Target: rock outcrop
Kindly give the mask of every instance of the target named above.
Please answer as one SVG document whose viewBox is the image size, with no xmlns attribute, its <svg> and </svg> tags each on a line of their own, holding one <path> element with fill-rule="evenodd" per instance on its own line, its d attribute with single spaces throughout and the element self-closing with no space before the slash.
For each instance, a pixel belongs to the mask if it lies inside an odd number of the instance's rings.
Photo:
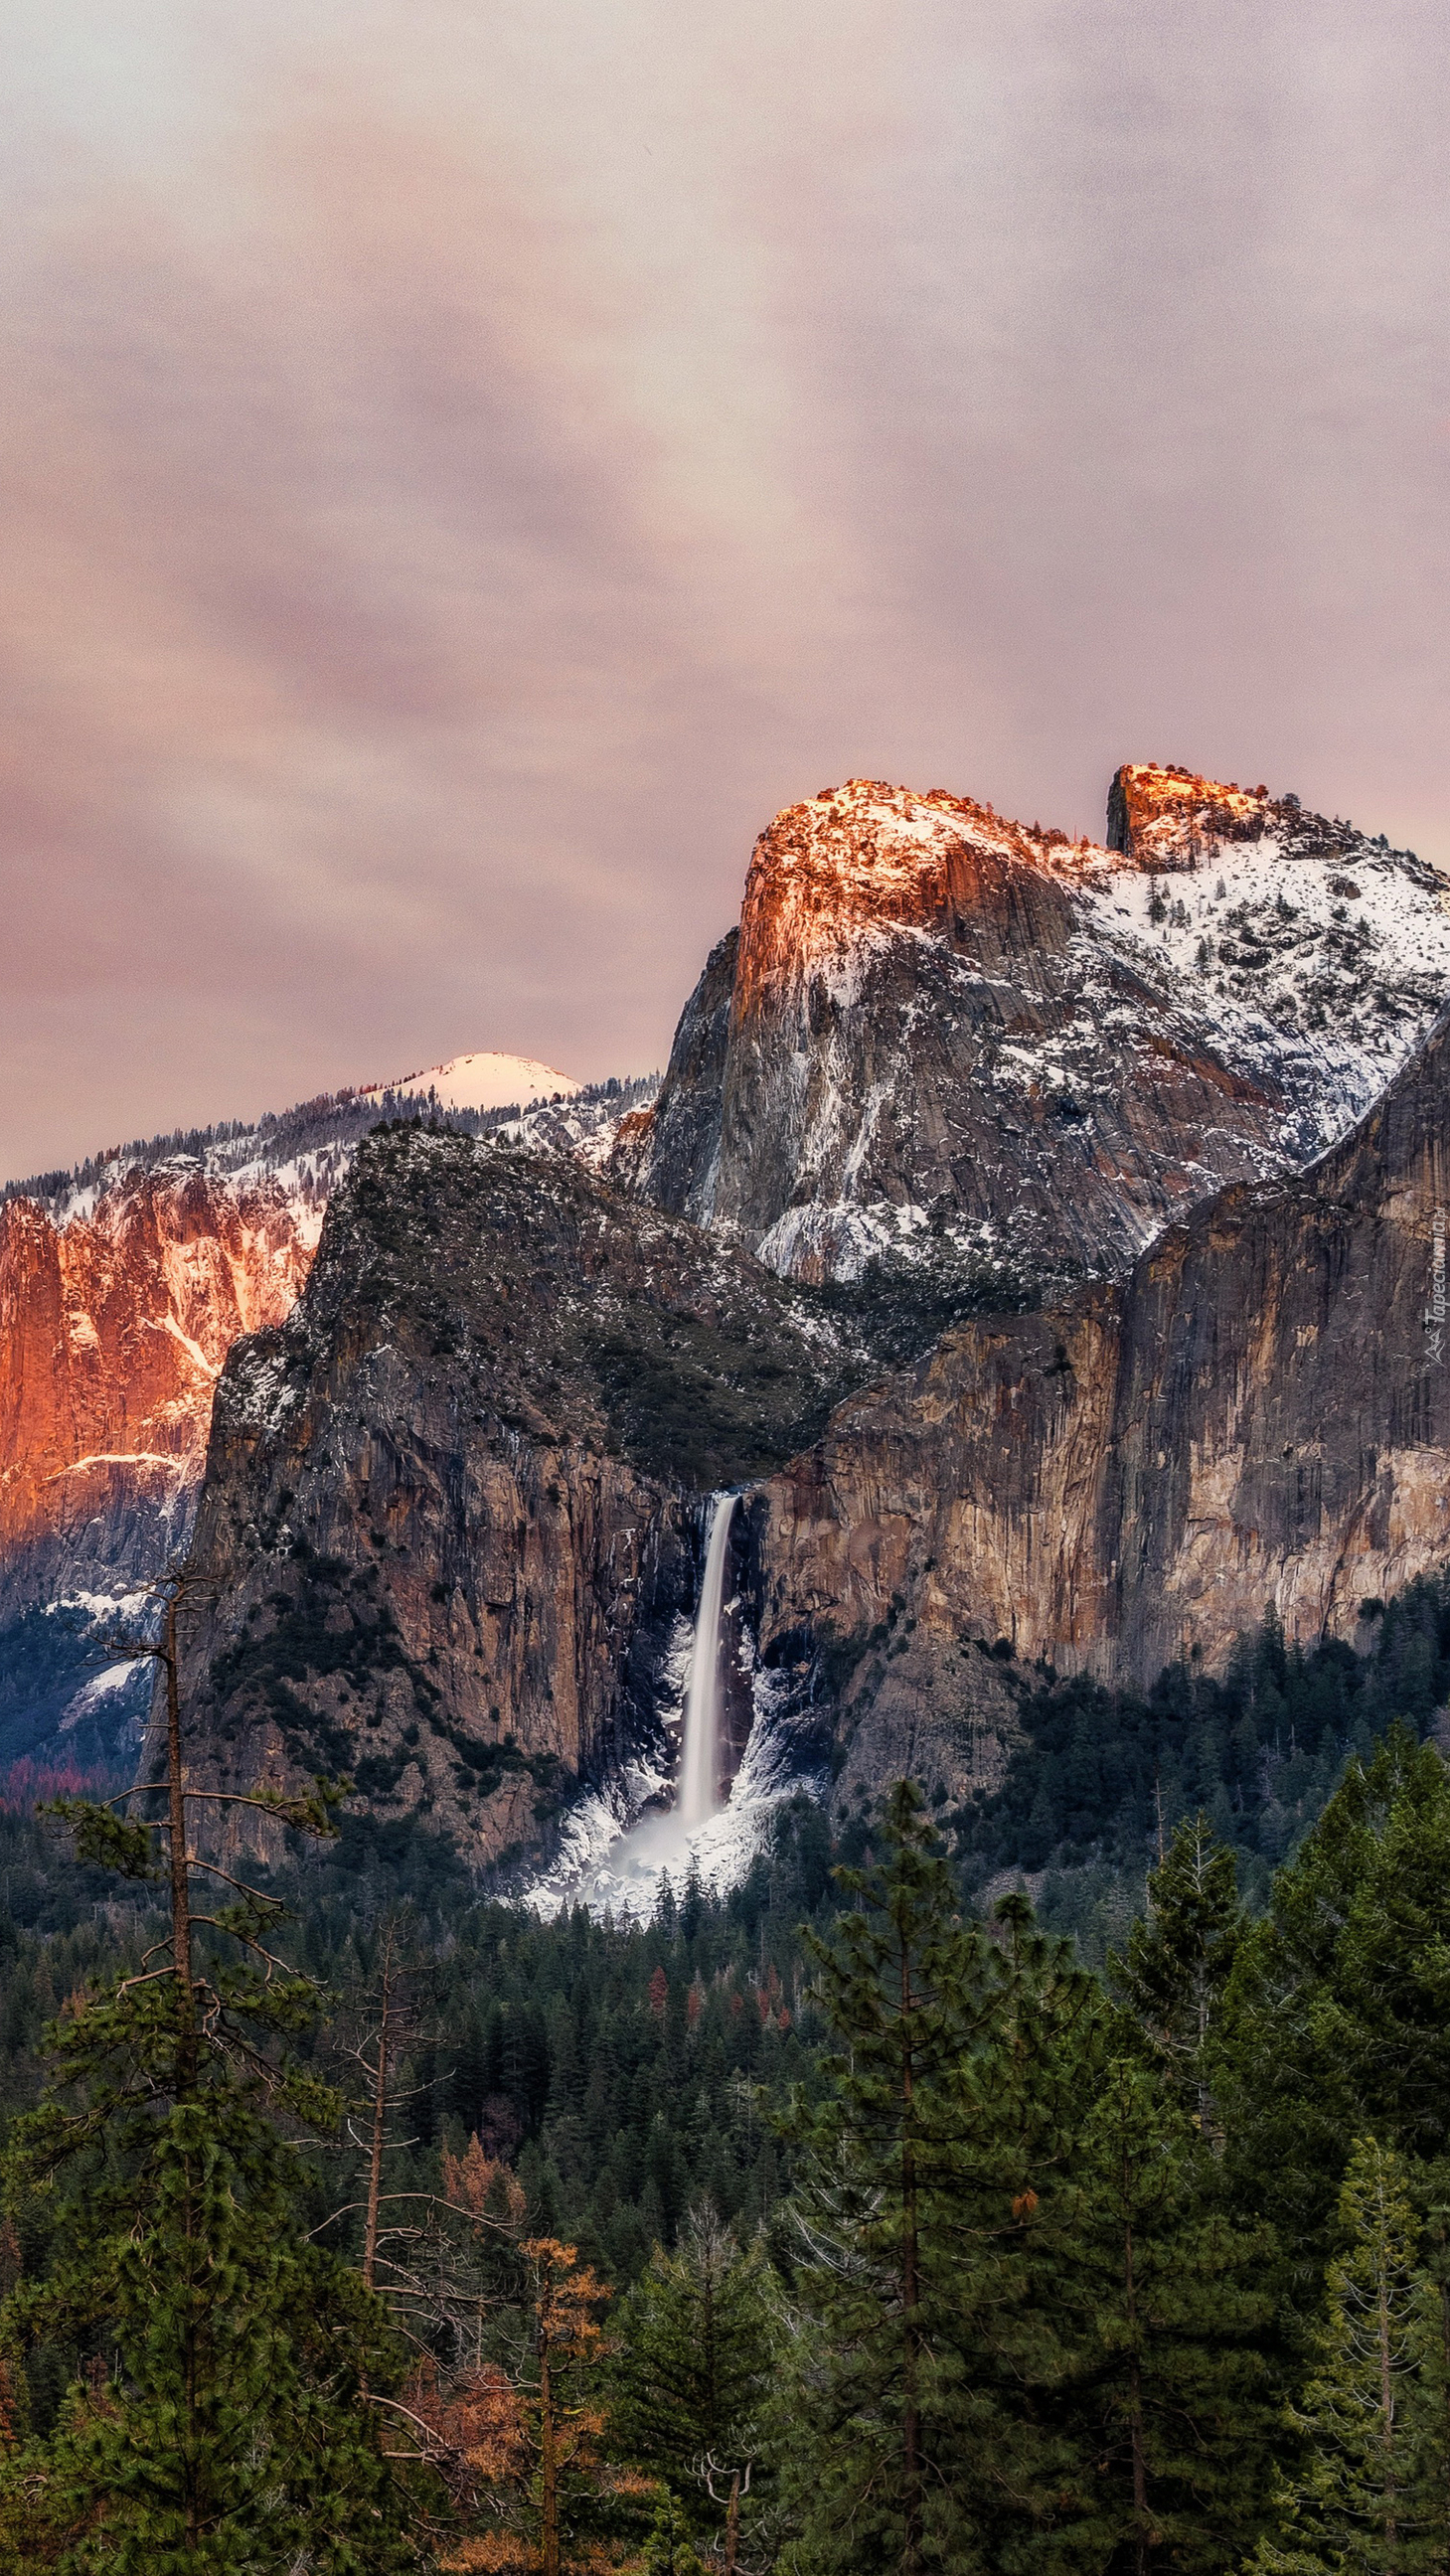
<svg viewBox="0 0 1450 2576">
<path fill-rule="evenodd" d="M 184 1541 L 205 1452 L 214 1385 L 236 1337 L 276 1323 L 289 1311 L 307 1274 L 318 1229 L 310 1210 L 268 1176 L 228 1182 L 186 1162 L 126 1170 L 88 1206 L 60 1220 L 44 1205 L 20 1196 L 0 1207 L 0 1619 L 32 1601 L 90 1589 L 109 1594 L 153 1575 L 166 1552 Z"/>
<path fill-rule="evenodd" d="M 982 1648 L 1005 1639 L 1017 1660 L 1145 1684 L 1177 1657 L 1212 1667 L 1273 1608 L 1291 1640 L 1354 1635 L 1362 1602 L 1387 1595 L 1450 1556 L 1450 1359 L 1446 1345 L 1446 1228 L 1450 1202 L 1450 1015 L 1358 1127 L 1308 1172 L 1271 1185 L 1232 1185 L 1168 1230 L 1121 1282 L 1091 1283 L 1049 1312 L 976 1321 L 950 1333 L 914 1369 L 845 1402 L 813 1449 L 767 1484 L 755 1507 L 763 1653 L 785 1666 L 828 1650 L 855 1724 L 901 1695 L 898 1658 L 915 1677 L 913 1707 L 948 1721 L 975 1708 Z"/>
<path fill-rule="evenodd" d="M 268 1169 L 157 1162 L 58 1210 L 16 1202 L 0 1220 L 0 1325 L 13 1353 L 0 1425 L 0 1561 L 57 1591 L 152 1569 L 159 1530 L 180 1537 L 210 1417 L 184 1681 L 193 1766 L 221 1784 L 349 1770 L 378 1819 L 421 1815 L 482 1866 L 538 1858 L 577 1788 L 661 1776 L 710 1490 L 745 1485 L 735 1568 L 770 1679 L 733 1682 L 728 1732 L 738 1754 L 755 1684 L 783 1726 L 840 1726 L 844 1794 L 910 1766 L 954 1796 L 999 1774 L 1030 1666 L 1145 1682 L 1180 1654 L 1211 1666 L 1273 1606 L 1291 1637 L 1353 1632 L 1359 1604 L 1443 1560 L 1450 1456 L 1443 1359 L 1450 920 L 1432 870 L 1290 800 L 1141 765 L 1118 772 L 1106 848 L 1007 822 L 965 799 L 854 782 L 780 815 L 755 849 L 740 927 L 712 952 L 653 1107 L 619 1089 L 544 1103 L 484 1135 L 399 1123 L 358 1142 L 378 1103 L 350 1104 L 345 1133 L 275 1140 Z"/>
<path fill-rule="evenodd" d="M 1304 1163 L 1347 1128 L 1417 1044 L 1450 989 L 1450 934 L 1442 880 L 1413 857 L 1282 800 L 1140 765 L 1114 779 L 1109 849 L 1010 822 L 965 798 L 856 780 L 782 812 L 755 845 L 739 930 L 715 949 L 681 1021 L 659 1102 L 620 1131 L 613 1168 L 623 1183 L 668 1210 L 732 1232 L 784 1276 L 852 1278 L 870 1257 L 939 1245 L 1041 1275 L 1120 1272 L 1172 1216 L 1232 1178 L 1259 1178 Z"/>
<path fill-rule="evenodd" d="M 193 1760 L 202 1774 L 233 1783 L 346 1769 L 378 1815 L 420 1814 L 482 1863 L 541 1847 L 563 1796 L 649 1757 L 665 1762 L 661 1684 L 695 1597 L 705 1492 L 760 1476 L 818 1434 L 834 1399 L 864 1365 L 826 1318 L 748 1257 L 597 1182 L 571 1154 L 543 1155 L 414 1127 L 372 1137 L 330 1210 L 308 1289 L 285 1325 L 237 1346 L 220 1381 L 193 1556 L 212 1586 L 189 1631 L 184 1684 Z"/>
<path fill-rule="evenodd" d="M 8 1761 L 56 1743 L 70 1760 L 79 1738 L 104 1757 L 110 1717 L 113 1757 L 125 1759 L 133 1693 L 97 1692 L 95 1638 L 138 1613 L 140 1587 L 186 1547 L 203 1467 L 216 1379 L 236 1338 L 282 1322 L 306 1279 L 329 1196 L 347 1174 L 358 1140 L 385 1116 L 444 1117 L 461 1131 L 523 1133 L 601 1160 L 623 1111 L 653 1084 L 580 1088 L 546 1066 L 500 1056 L 473 1056 L 383 1090 L 326 1095 L 249 1127 L 232 1124 L 115 1150 L 68 1174 L 52 1173 L 0 1193 L 0 1783 Z"/>
</svg>

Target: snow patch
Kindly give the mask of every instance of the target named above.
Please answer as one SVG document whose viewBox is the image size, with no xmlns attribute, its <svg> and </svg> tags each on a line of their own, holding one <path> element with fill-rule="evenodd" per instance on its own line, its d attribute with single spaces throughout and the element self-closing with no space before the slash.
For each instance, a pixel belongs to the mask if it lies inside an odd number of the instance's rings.
<svg viewBox="0 0 1450 2576">
<path fill-rule="evenodd" d="M 801 1768 L 792 1731 L 785 1722 L 786 1685 L 781 1675 L 756 1669 L 752 1676 L 753 1718 L 745 1752 L 724 1807 L 702 1823 L 688 1828 L 675 1808 L 652 1807 L 621 1832 L 618 1808 L 628 1805 L 634 1784 L 591 1792 L 569 1812 L 560 1855 L 549 1871 L 523 1893 L 521 1901 L 548 1919 L 579 1904 L 595 1916 L 647 1923 L 656 1913 L 666 1874 L 676 1895 L 692 1874 L 718 1897 L 740 1883 L 768 1843 L 773 1816 L 785 1801 L 802 1794 L 823 1798 L 828 1783 L 822 1775 Z M 672 1786 L 656 1775 L 639 1773 L 638 1780 L 655 1777 L 654 1796 Z"/>
</svg>

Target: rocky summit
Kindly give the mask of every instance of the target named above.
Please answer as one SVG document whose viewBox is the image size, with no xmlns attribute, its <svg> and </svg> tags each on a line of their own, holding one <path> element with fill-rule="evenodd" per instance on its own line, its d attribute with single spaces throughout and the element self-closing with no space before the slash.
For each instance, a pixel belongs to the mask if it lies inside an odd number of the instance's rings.
<svg viewBox="0 0 1450 2576">
<path fill-rule="evenodd" d="M 1121 1271 L 1171 1216 L 1231 1178 L 1261 1178 L 1306 1162 L 1346 1129 L 1423 1036 L 1450 986 L 1450 933 L 1440 877 L 1413 856 L 1282 800 L 1145 765 L 1117 772 L 1107 848 L 1008 821 L 970 799 L 855 780 L 780 813 L 754 848 L 739 927 L 715 949 L 681 1020 L 659 1102 L 625 1124 L 614 1153 L 623 1183 L 666 1209 L 732 1232 L 772 1268 L 804 1279 L 851 1278 L 873 1257 L 909 1257 L 942 1242 L 1033 1275 Z"/>
</svg>

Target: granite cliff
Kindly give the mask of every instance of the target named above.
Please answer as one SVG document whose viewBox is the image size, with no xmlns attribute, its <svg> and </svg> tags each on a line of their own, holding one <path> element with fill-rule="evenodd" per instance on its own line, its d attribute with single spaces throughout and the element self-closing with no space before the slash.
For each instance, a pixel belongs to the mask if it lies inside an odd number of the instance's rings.
<svg viewBox="0 0 1450 2576">
<path fill-rule="evenodd" d="M 605 1152 L 631 1087 L 584 1093 L 545 1065 L 492 1055 L 472 1057 L 370 1092 L 325 1095 L 278 1116 L 158 1138 L 104 1153 L 69 1173 L 51 1172 L 0 1192 L 0 1782 L 10 1759 L 61 1749 L 67 1760 L 108 1761 L 124 1754 L 142 1674 L 122 1664 L 96 1683 L 94 1637 L 139 1614 L 140 1587 L 186 1546 L 204 1464 L 215 1383 L 237 1337 L 281 1323 L 306 1280 L 329 1196 L 348 1171 L 357 1143 L 385 1114 L 442 1114 L 464 1131 L 522 1127 L 586 1154 Z"/>
<path fill-rule="evenodd" d="M 187 1504 L 203 1463 L 214 1386 L 227 1351 L 239 1335 L 276 1323 L 292 1305 L 308 1269 L 316 1231 L 307 1211 L 268 1177 L 230 1184 L 187 1164 L 128 1170 L 85 1212 L 61 1222 L 41 1203 L 19 1196 L 0 1208 L 0 1617 L 38 1595 L 118 1589 L 155 1571 L 158 1550 L 184 1536 Z"/>
<path fill-rule="evenodd" d="M 1167 1230 L 1122 1281 L 1089 1283 L 1047 1312 L 974 1321 L 948 1333 L 913 1369 L 843 1403 L 822 1440 L 765 1485 L 754 1506 L 761 1652 L 782 1666 L 828 1655 L 851 1735 L 886 1733 L 979 1725 L 989 1738 L 1011 1719 L 992 1645 L 1015 1661 L 1145 1684 L 1175 1658 L 1219 1669 L 1233 1641 L 1275 1611 L 1289 1640 L 1356 1636 L 1361 1609 L 1450 1557 L 1450 1398 L 1446 1346 L 1446 1226 L 1450 1168 L 1450 1016 L 1355 1130 L 1308 1171 L 1271 1184 L 1234 1184 Z"/>
<path fill-rule="evenodd" d="M 669 1764 L 661 1713 L 697 1583 L 704 1492 L 757 1478 L 818 1435 L 834 1399 L 866 1366 L 851 1336 L 769 1272 L 693 1227 L 621 1198 L 566 1153 L 544 1154 L 413 1126 L 374 1135 L 330 1209 L 307 1291 L 283 1327 L 239 1343 L 220 1378 L 193 1557 L 210 1587 L 188 1625 L 184 1683 L 192 1758 L 203 1773 L 231 1782 L 347 1769 L 377 1815 L 420 1814 L 483 1863 L 541 1844 L 562 1801 L 576 1788 Z"/>
<path fill-rule="evenodd" d="M 909 1367 L 885 1370 L 841 1298 L 792 1287 L 735 1247 L 587 1175 L 575 1160 L 413 1130 L 373 1139 L 331 1211 L 309 1287 L 285 1327 L 238 1345 L 219 1386 L 195 1558 L 217 1590 L 191 1636 L 185 1682 L 196 1760 L 229 1780 L 348 1768 L 377 1815 L 423 1814 L 482 1864 L 546 1848 L 560 1808 L 581 1785 L 625 1784 L 619 1814 L 667 1776 L 672 1754 L 662 1720 L 697 1584 L 704 1492 L 744 1485 L 735 1571 L 774 1715 L 835 1728 L 844 1795 L 910 1766 L 954 1795 L 1000 1776 L 1024 1682 L 1051 1669 L 1145 1684 L 1176 1657 L 1212 1671 L 1272 1607 L 1291 1640 L 1355 1634 L 1361 1606 L 1446 1560 L 1450 1445 L 1445 1339 L 1450 1017 L 1349 1136 L 1304 1174 L 1228 1187 L 1166 1229 L 1122 1279 L 1086 1282 L 1046 1309 L 958 1323 Z"/>
<path fill-rule="evenodd" d="M 613 1161 L 621 1182 L 662 1207 L 732 1233 L 783 1275 L 852 1278 L 870 1258 L 945 1245 L 1037 1276 L 1120 1271 L 1173 1215 L 1232 1178 L 1261 1178 L 1306 1162 L 1347 1128 L 1418 1042 L 1450 988 L 1450 935 L 1442 880 L 1413 856 L 1285 800 L 1142 764 L 1120 770 L 1112 786 L 1108 848 L 1010 822 L 966 798 L 854 780 L 780 813 L 755 846 L 739 926 L 715 949 L 681 1020 L 659 1101 L 622 1128 Z"/>
<path fill-rule="evenodd" d="M 755 849 L 739 928 L 715 950 L 682 1019 L 661 1096 L 544 1101 L 520 1119 L 358 1097 L 333 1141 L 292 1136 L 290 1163 L 155 1163 L 53 1210 L 19 1201 L 6 1213 L 14 1361 L 1 1550 L 56 1586 L 154 1564 L 158 1530 L 183 1534 L 209 1420 L 185 1679 L 192 1761 L 225 1781 L 348 1769 L 378 1819 L 424 1816 L 483 1866 L 540 1853 L 578 1788 L 607 1789 L 624 1815 L 665 1781 L 709 1491 L 748 1489 L 736 1522 L 730 1744 L 738 1755 L 755 1704 L 789 1727 L 836 1726 L 845 1790 L 915 1766 L 957 1791 L 1000 1770 L 1027 1672 L 1050 1669 L 1143 1683 L 1178 1655 L 1211 1669 L 1272 1604 L 1291 1637 L 1353 1632 L 1359 1602 L 1442 1560 L 1447 1451 L 1438 1345 L 1423 1316 L 1445 1297 L 1441 1170 L 1450 931 L 1440 880 L 1414 857 L 1280 797 L 1141 764 L 1117 773 L 1103 848 L 1008 822 L 967 799 L 856 781 L 779 815 Z M 434 1118 L 363 1131 L 400 1104 Z"/>
</svg>

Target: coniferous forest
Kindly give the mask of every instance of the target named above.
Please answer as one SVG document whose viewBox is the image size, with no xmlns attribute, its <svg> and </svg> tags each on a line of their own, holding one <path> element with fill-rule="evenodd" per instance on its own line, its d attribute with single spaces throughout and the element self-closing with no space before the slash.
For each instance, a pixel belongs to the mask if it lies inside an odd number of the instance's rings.
<svg viewBox="0 0 1450 2576">
<path fill-rule="evenodd" d="M 1412 2575 L 1450 2562 L 1450 1773 L 1420 1731 L 1441 1690 L 1443 1604 L 1422 1593 L 1384 1613 L 1381 1648 L 1352 1670 L 1260 1638 L 1213 1691 L 1185 1680 L 1099 1726 L 1099 1827 L 1078 1771 L 1078 1831 L 1047 1846 L 1061 1873 L 1116 1861 L 1124 1795 L 1153 1753 L 1145 1899 L 1096 1957 L 1036 1915 L 1022 1875 L 999 1894 L 1023 1826 L 1013 1782 L 971 1818 L 935 1818 L 907 1782 L 836 1834 L 806 1800 L 782 1812 L 770 1848 L 728 1898 L 686 1884 L 646 1929 L 483 1902 L 439 1847 L 361 1825 L 326 1782 L 304 1799 L 257 1792 L 288 1857 L 249 1876 L 231 1841 L 199 1836 L 179 1762 L 164 1800 L 62 1801 L 45 1821 L 4 1820 L 4 2306 L 0 2313 L 0 2568 L 117 2571 L 622 2570 L 832 2576 L 890 2570 Z M 1271 1872 L 1253 1839 L 1302 1744 L 1312 1814 Z M 1260 1786 L 1253 1816 L 1203 1775 L 1216 1745 Z"/>
</svg>

